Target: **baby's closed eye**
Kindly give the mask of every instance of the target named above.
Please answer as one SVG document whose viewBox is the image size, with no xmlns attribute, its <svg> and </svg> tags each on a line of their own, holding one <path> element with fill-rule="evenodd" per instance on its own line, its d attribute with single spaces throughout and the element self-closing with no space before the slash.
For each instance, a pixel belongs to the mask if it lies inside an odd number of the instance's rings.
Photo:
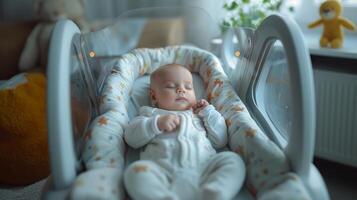
<svg viewBox="0 0 357 200">
<path fill-rule="evenodd" d="M 166 85 L 165 83 L 165 88 L 173 89 L 177 87 L 176 86 L 174 83 L 167 83 Z"/>
<path fill-rule="evenodd" d="M 192 84 L 185 84 L 185 89 L 190 90 L 193 88 Z"/>
</svg>

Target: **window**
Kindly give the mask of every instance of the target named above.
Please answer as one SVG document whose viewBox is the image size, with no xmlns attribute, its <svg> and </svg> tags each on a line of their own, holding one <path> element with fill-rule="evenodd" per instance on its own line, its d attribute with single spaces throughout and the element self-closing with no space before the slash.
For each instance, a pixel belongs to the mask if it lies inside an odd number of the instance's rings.
<svg viewBox="0 0 357 200">
<path fill-rule="evenodd" d="M 312 22 L 319 18 L 319 6 L 322 2 L 326 1 L 324 0 L 288 0 L 287 3 L 289 7 L 290 5 L 294 7 L 294 16 L 296 20 L 301 26 L 305 28 L 307 24 Z M 357 24 L 357 0 L 340 0 L 342 4 L 343 8 L 343 11 L 342 16 L 350 20 L 356 24 Z"/>
</svg>

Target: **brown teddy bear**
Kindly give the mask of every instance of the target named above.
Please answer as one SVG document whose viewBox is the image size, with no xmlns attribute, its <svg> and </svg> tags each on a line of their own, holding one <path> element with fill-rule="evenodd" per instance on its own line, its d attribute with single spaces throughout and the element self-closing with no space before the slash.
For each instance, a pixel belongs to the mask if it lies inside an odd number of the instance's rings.
<svg viewBox="0 0 357 200">
<path fill-rule="evenodd" d="M 84 31 L 88 31 L 88 23 L 84 19 L 84 4 L 83 0 L 34 0 L 34 11 L 39 17 L 40 22 L 36 25 L 27 39 L 25 47 L 22 52 L 20 58 L 19 63 L 19 67 L 20 71 L 27 71 L 34 68 L 40 68 L 45 71 L 47 63 L 47 58 L 48 50 L 50 39 L 51 34 L 56 22 L 60 19 L 71 19 Z"/>
<path fill-rule="evenodd" d="M 320 46 L 322 47 L 341 48 L 343 44 L 344 35 L 343 33 L 342 26 L 352 31 L 356 29 L 355 25 L 347 19 L 341 16 L 342 12 L 342 7 L 340 3 L 336 0 L 327 0 L 321 4 L 319 9 L 319 13 L 321 17 L 320 19 L 308 25 L 309 28 L 314 28 L 320 25 L 323 25 L 323 33 L 320 39 Z"/>
</svg>

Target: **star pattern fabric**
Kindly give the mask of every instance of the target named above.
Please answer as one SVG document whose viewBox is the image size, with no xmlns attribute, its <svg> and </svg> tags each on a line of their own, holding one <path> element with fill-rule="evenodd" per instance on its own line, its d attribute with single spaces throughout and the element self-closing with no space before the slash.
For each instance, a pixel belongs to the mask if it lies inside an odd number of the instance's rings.
<svg viewBox="0 0 357 200">
<path fill-rule="evenodd" d="M 95 176 L 91 173 L 92 169 L 96 171 L 112 169 L 118 174 L 118 180 L 111 179 L 111 183 L 104 181 L 101 186 L 104 190 L 109 192 L 117 187 L 124 167 L 125 146 L 123 138 L 124 127 L 129 123 L 128 106 L 131 89 L 136 79 L 141 76 L 149 74 L 161 66 L 171 63 L 176 63 L 187 67 L 191 72 L 198 73 L 202 78 L 209 102 L 224 116 L 228 128 L 229 140 L 229 148 L 240 155 L 245 161 L 247 170 L 246 187 L 255 198 L 262 199 L 276 199 L 282 193 L 289 196 L 294 195 L 291 199 L 311 199 L 298 176 L 291 172 L 288 161 L 283 151 L 267 137 L 250 115 L 247 109 L 234 90 L 229 80 L 225 74 L 219 60 L 212 53 L 190 46 L 171 46 L 166 48 L 148 49 L 136 49 L 116 59 L 99 97 L 100 107 L 100 114 L 91 124 L 84 146 L 82 156 L 87 172 L 80 176 L 80 180 L 74 186 L 73 194 L 79 198 L 81 192 L 92 189 L 88 187 L 83 189 L 87 182 L 92 181 Z M 140 172 L 150 169 L 143 166 L 135 171 Z"/>
</svg>

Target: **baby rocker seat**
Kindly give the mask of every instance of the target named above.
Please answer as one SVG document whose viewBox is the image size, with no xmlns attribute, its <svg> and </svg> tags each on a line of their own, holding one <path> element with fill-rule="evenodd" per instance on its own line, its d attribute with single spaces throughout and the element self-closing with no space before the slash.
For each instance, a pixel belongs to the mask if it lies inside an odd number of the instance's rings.
<svg viewBox="0 0 357 200">
<path fill-rule="evenodd" d="M 217 27 L 207 13 L 197 8 L 151 8 L 130 11 L 117 19 L 113 25 L 93 33 L 81 34 L 77 26 L 71 21 L 61 21 L 56 25 L 51 42 L 48 68 L 48 127 L 52 177 L 48 182 L 44 194 L 44 198 L 103 199 L 124 199 L 125 194 L 122 182 L 122 174 L 125 166 L 137 158 L 137 153 L 125 145 L 123 138 L 123 132 L 128 121 L 136 116 L 140 106 L 150 105 L 148 95 L 148 75 L 160 66 L 171 63 L 177 63 L 185 66 L 193 73 L 195 90 L 199 99 L 204 97 L 225 117 L 228 128 L 229 142 L 228 149 L 239 154 L 245 162 L 247 170 L 245 185 L 235 199 L 299 199 L 303 198 L 322 199 L 329 199 L 325 185 L 319 173 L 312 163 L 315 133 L 314 91 L 311 62 L 300 31 L 294 22 L 278 15 L 269 16 L 255 31 L 242 33 L 232 30 L 227 34 L 222 46 L 221 60 L 210 52 L 211 42 L 218 33 Z M 232 57 L 237 50 L 241 52 L 241 57 Z M 156 34 L 167 36 L 158 38 L 151 36 Z M 204 31 L 198 24 L 207 24 Z M 241 41 L 242 35 L 248 40 Z"/>
</svg>

